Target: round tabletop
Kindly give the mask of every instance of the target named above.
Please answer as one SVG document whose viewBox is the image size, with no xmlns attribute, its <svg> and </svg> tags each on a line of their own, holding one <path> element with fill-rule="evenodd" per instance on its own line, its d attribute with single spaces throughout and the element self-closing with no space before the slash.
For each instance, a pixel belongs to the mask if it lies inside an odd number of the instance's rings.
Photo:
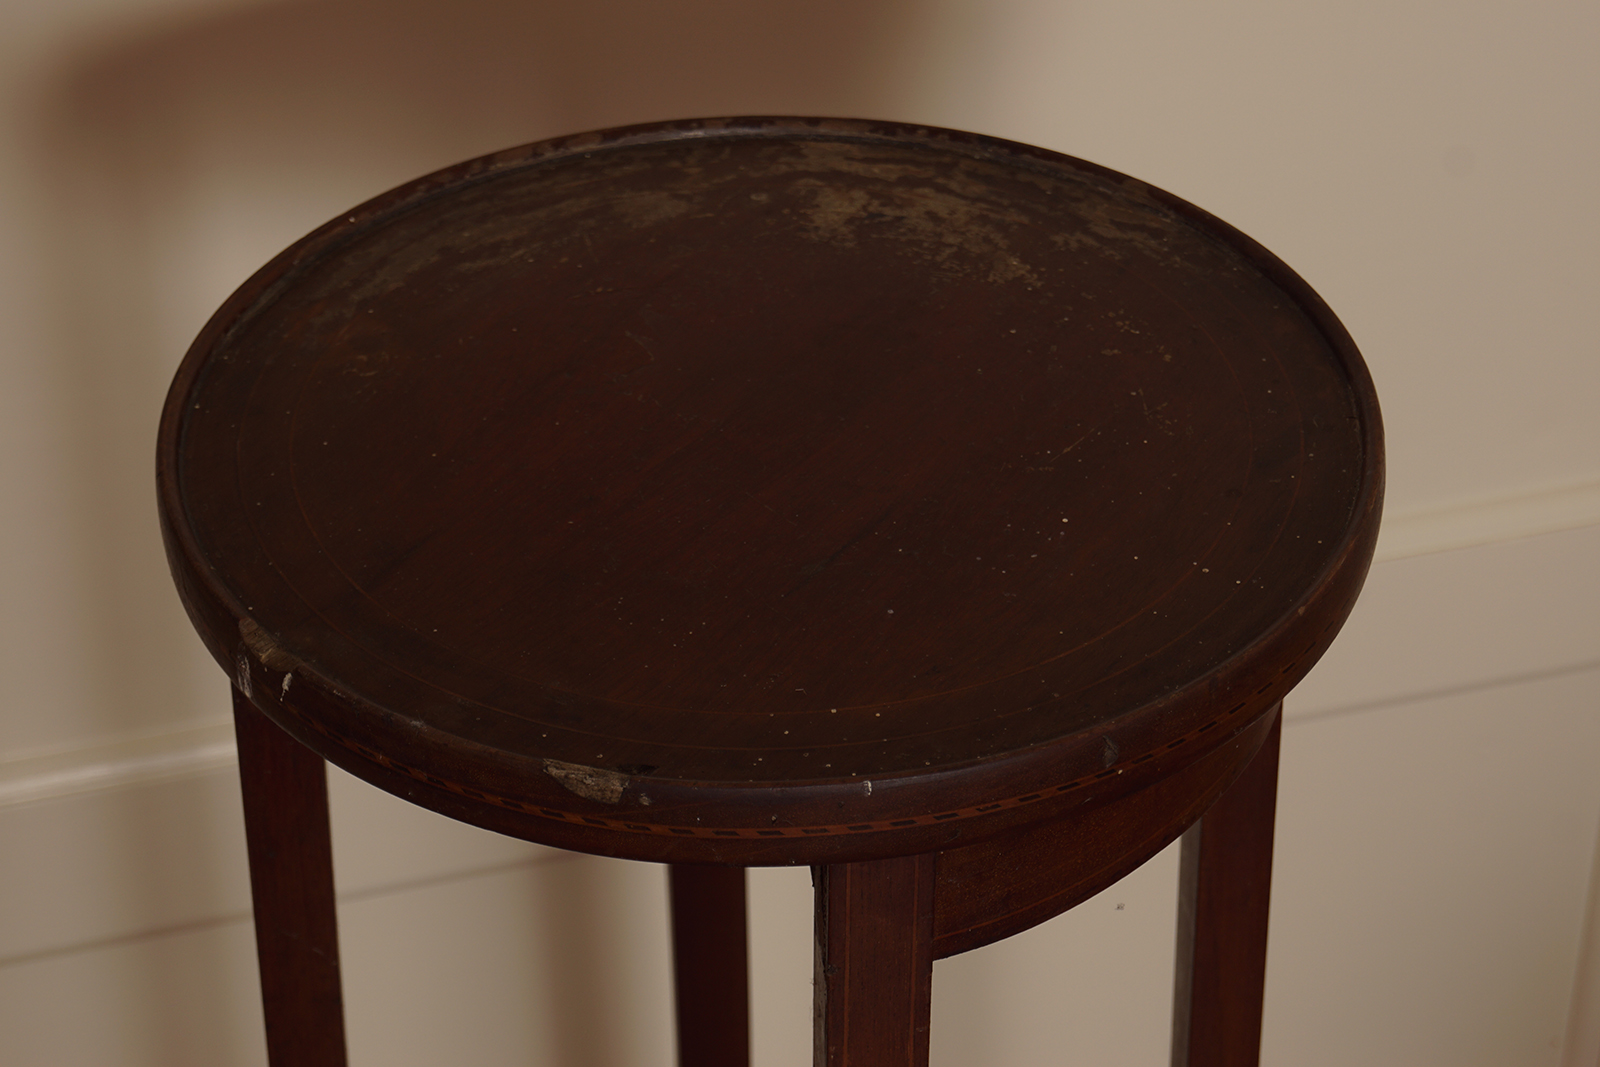
<svg viewBox="0 0 1600 1067">
<path fill-rule="evenodd" d="M 1373 551 L 1382 487 L 1381 430 L 1373 390 L 1355 347 L 1310 287 L 1247 237 L 1175 197 L 1099 167 L 1039 149 L 948 130 L 839 120 L 746 119 L 660 124 L 548 141 L 462 164 L 395 190 L 328 224 L 274 260 L 228 301 L 194 344 L 172 387 L 159 441 L 162 518 L 179 591 L 208 646 L 264 711 L 331 760 L 441 810 L 493 809 L 531 838 L 618 855 L 811 862 L 820 856 L 889 854 L 980 833 L 1025 809 L 1188 762 L 1255 720 L 1309 669 L 1350 609 Z"/>
</svg>

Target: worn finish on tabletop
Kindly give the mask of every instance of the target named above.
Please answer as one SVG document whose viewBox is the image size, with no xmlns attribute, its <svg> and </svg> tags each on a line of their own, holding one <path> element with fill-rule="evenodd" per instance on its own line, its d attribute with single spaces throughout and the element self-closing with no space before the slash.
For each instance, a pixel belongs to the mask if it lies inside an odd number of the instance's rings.
<svg viewBox="0 0 1600 1067">
<path fill-rule="evenodd" d="M 1254 243 L 1176 198 L 1080 161 L 969 135 L 875 124 L 752 120 L 660 126 L 557 141 L 472 162 L 406 186 L 337 219 L 271 263 L 224 307 L 195 344 L 173 387 L 161 437 L 162 512 L 174 571 L 190 612 L 218 660 L 250 675 L 261 708 L 324 757 L 440 811 L 519 836 L 608 854 L 679 862 L 830 863 L 949 848 L 1128 793 L 1200 758 L 1263 714 L 1312 665 L 1349 609 L 1371 553 L 1381 486 L 1380 433 L 1369 382 L 1343 330 L 1306 286 Z"/>
</svg>

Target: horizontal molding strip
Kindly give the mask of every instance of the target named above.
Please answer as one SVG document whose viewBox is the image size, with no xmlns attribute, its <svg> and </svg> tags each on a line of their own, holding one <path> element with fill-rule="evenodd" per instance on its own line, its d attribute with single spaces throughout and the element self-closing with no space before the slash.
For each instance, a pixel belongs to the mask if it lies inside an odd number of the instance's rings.
<svg viewBox="0 0 1600 1067">
<path fill-rule="evenodd" d="M 106 758 L 118 744 L 45 756 L 25 757 L 0 764 L 0 810 L 21 804 L 176 779 L 237 766 L 236 750 L 231 737 L 231 721 L 121 742 L 121 747 L 148 746 L 163 740 L 168 747 L 160 751 L 145 751 L 118 759 Z M 1600 669 L 1600 660 L 1587 660 L 1532 672 L 1479 680 L 1467 684 L 1400 693 L 1388 697 L 1301 714 L 1285 713 L 1285 727 L 1463 694 L 1478 690 L 1502 688 Z M 216 733 L 229 734 L 227 741 L 213 738 Z M 61 766 L 38 766 L 60 760 Z"/>
<path fill-rule="evenodd" d="M 20 754 L 0 761 L 0 809 L 37 802 L 185 778 L 236 766 L 237 758 L 231 718 L 205 722 L 181 728 L 127 735 L 80 747 L 63 747 Z"/>
<path fill-rule="evenodd" d="M 1540 670 L 1487 678 L 1458 685 L 1444 686 L 1409 692 L 1402 692 L 1376 699 L 1329 707 L 1300 714 L 1285 713 L 1285 727 L 1388 708 L 1463 695 L 1467 693 L 1534 683 L 1581 673 L 1600 670 L 1600 659 L 1590 659 Z M 1286 710 L 1292 705 L 1289 699 L 1285 701 Z"/>
<path fill-rule="evenodd" d="M 234 767 L 237 761 L 231 717 L 180 728 L 125 736 L 88 745 L 22 753 L 0 760 L 0 808 L 182 778 Z M 1386 516 L 1380 535 L 1375 558 L 1385 561 L 1483 545 L 1600 524 L 1600 480 L 1527 493 Z M 1360 711 L 1427 698 L 1441 693 L 1403 693 L 1354 708 L 1339 708 L 1326 713 Z M 1592 663 L 1556 667 L 1555 673 L 1588 669 Z M 1498 681 L 1486 681 L 1449 692 L 1495 685 Z M 1285 725 L 1319 716 L 1299 717 L 1289 713 Z"/>
<path fill-rule="evenodd" d="M 56 945 L 0 958 L 0 970 L 83 953 L 103 951 L 151 940 L 204 932 L 231 925 L 241 925 L 252 921 L 252 913 L 246 909 L 198 918 L 185 922 L 153 927 L 87 940 Z M 339 905 L 357 904 L 370 900 L 394 896 L 404 893 L 553 864 L 586 859 L 584 854 L 554 849 L 545 849 L 534 855 L 509 862 L 461 868 L 443 873 L 388 882 L 362 889 L 338 892 L 335 899 Z"/>
<path fill-rule="evenodd" d="M 1375 558 L 1378 562 L 1502 542 L 1600 524 L 1600 479 L 1524 493 L 1454 503 L 1427 509 L 1386 514 L 1381 527 Z"/>
</svg>

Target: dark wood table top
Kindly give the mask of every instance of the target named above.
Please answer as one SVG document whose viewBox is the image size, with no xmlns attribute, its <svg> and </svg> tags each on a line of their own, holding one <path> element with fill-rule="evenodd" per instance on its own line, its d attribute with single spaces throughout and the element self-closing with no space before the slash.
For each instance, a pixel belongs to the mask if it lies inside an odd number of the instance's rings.
<svg viewBox="0 0 1600 1067">
<path fill-rule="evenodd" d="M 1165 772 L 1252 722 L 1310 668 L 1350 609 L 1371 556 L 1382 490 L 1381 428 L 1372 386 L 1352 342 L 1310 287 L 1248 238 L 1176 197 L 1076 159 L 974 135 L 878 123 L 758 119 L 667 124 L 557 140 L 474 160 L 397 189 L 323 227 L 262 269 L 217 313 L 178 371 L 161 428 L 161 512 L 179 590 L 207 645 L 270 715 L 332 760 L 433 807 L 530 837 L 624 856 L 786 862 L 906 851 L 999 824 L 996 814 Z"/>
</svg>

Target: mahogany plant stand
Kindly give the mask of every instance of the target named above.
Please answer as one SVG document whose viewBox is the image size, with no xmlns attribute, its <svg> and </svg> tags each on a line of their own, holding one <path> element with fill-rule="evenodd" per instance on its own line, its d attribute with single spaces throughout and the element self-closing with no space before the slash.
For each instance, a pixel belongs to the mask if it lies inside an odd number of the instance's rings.
<svg viewBox="0 0 1600 1067">
<path fill-rule="evenodd" d="M 1077 159 L 953 130 L 837 120 L 735 119 L 661 124 L 562 138 L 463 163 L 383 195 L 309 235 L 251 278 L 208 323 L 179 370 L 163 416 L 157 465 L 163 527 L 176 586 L 203 640 L 232 676 L 270 1062 L 279 1067 L 345 1063 L 323 760 L 401 797 L 477 826 L 566 849 L 669 864 L 681 1064 L 714 1067 L 749 1061 L 743 867 L 810 864 L 816 888 L 815 1059 L 828 1067 L 926 1064 L 932 961 L 1016 934 L 1086 900 L 1183 835 L 1173 1062 L 1191 1067 L 1257 1062 L 1282 697 L 1327 648 L 1356 598 L 1375 544 L 1382 490 L 1382 433 L 1371 380 L 1340 324 L 1303 281 L 1245 236 L 1176 197 Z"/>
</svg>

